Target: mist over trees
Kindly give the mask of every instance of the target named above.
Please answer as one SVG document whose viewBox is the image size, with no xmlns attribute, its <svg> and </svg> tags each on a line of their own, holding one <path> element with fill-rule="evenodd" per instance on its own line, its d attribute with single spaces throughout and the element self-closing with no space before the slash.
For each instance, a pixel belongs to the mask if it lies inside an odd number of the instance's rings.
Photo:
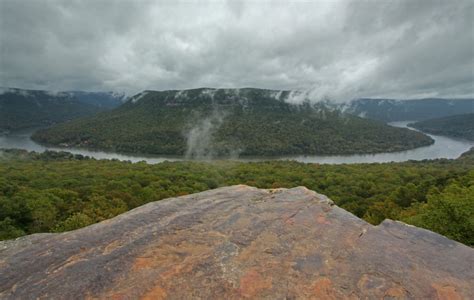
<svg viewBox="0 0 474 300">
<path fill-rule="evenodd" d="M 261 188 L 272 188 L 304 186 L 330 197 L 336 204 L 373 224 L 377 224 L 387 218 L 402 221 L 432 230 L 469 245 L 474 245 L 474 167 L 473 151 L 456 160 L 439 159 L 416 162 L 373 164 L 330 165 L 307 164 L 287 161 L 248 163 L 218 161 L 213 163 L 195 162 L 166 162 L 154 165 L 106 160 L 96 160 L 68 153 L 48 152 L 40 154 L 16 150 L 5 150 L 0 157 L 0 239 L 7 239 L 38 232 L 59 232 L 76 229 L 110 218 L 146 203 L 172 197 L 189 194 L 228 185 L 245 184 Z"/>
<path fill-rule="evenodd" d="M 392 152 L 411 149 L 432 144 L 433 140 L 424 134 L 401 128 L 395 128 L 378 121 L 369 120 L 345 113 L 326 102 L 291 104 L 289 98 L 293 97 L 291 92 L 259 89 L 198 89 L 160 92 L 148 91 L 134 96 L 127 103 L 112 111 L 101 113 L 95 116 L 57 125 L 34 134 L 33 139 L 41 143 L 66 146 L 74 146 L 128 153 L 145 153 L 152 154 L 200 156 L 204 154 L 214 156 L 268 156 L 308 154 L 346 154 Z"/>
</svg>

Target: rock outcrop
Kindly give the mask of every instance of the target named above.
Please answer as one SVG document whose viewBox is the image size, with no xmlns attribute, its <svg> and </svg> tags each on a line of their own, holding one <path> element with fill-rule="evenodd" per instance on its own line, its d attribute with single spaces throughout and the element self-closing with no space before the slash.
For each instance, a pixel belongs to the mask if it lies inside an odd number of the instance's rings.
<svg viewBox="0 0 474 300">
<path fill-rule="evenodd" d="M 109 220 L 75 231 L 58 234 L 31 235 L 17 240 L 0 243 L 0 298 L 5 299 L 138 299 L 238 299 L 242 298 L 283 299 L 474 299 L 474 250 L 466 246 L 429 231 L 388 220 L 377 226 L 372 226 L 333 204 L 329 199 L 305 188 L 263 190 L 246 186 L 234 186 L 150 203 Z"/>
</svg>

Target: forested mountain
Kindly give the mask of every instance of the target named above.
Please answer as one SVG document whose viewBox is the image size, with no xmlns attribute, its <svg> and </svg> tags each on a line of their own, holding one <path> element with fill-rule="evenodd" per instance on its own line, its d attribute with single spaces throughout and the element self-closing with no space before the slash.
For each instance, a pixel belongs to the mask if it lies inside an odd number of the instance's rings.
<svg viewBox="0 0 474 300">
<path fill-rule="evenodd" d="M 50 125 L 55 123 L 67 121 L 80 117 L 89 116 L 101 111 L 114 108 L 121 104 L 124 95 L 109 93 L 77 92 L 52 92 L 36 90 L 29 90 L 10 88 L 2 88 L 0 91 L 0 130 L 9 130 Z"/>
<path fill-rule="evenodd" d="M 367 118 L 379 120 L 387 122 L 400 121 L 416 121 L 443 117 L 453 115 L 469 113 L 474 113 L 474 99 L 443 99 L 429 98 L 427 99 L 401 100 L 385 99 L 357 99 L 341 106 L 344 111 Z"/>
<path fill-rule="evenodd" d="M 73 91 L 61 92 L 74 98 L 83 103 L 84 103 L 100 107 L 106 109 L 110 109 L 115 108 L 119 106 L 126 101 L 127 97 L 124 93 L 108 92 L 95 92 Z"/>
<path fill-rule="evenodd" d="M 326 103 L 311 104 L 307 102 L 298 105 L 287 103 L 292 92 L 257 89 L 203 89 L 163 91 L 146 91 L 135 96 L 117 109 L 94 116 L 55 126 L 38 132 L 32 137 L 37 141 L 56 145 L 88 147 L 125 152 L 200 156 L 211 155 L 279 155 L 302 154 L 342 154 L 388 152 L 404 150 L 431 144 L 432 140 L 423 134 L 405 129 L 391 127 L 380 122 L 369 120 L 346 114 Z"/>
<path fill-rule="evenodd" d="M 429 133 L 467 139 L 473 141 L 474 141 L 474 112 L 469 114 L 465 114 L 452 116 L 443 118 L 433 119 L 423 121 L 410 124 L 408 125 L 410 126 Z"/>
</svg>

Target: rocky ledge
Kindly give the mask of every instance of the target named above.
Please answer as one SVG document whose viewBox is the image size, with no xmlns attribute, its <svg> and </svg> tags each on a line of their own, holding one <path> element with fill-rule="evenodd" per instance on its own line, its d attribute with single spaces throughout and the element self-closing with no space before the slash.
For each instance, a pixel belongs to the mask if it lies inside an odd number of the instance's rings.
<svg viewBox="0 0 474 300">
<path fill-rule="evenodd" d="M 85 298 L 130 299 L 238 299 L 243 298 L 276 299 L 405 299 L 474 299 L 474 250 L 437 234 L 398 222 L 388 220 L 377 226 L 372 226 L 333 204 L 329 199 L 305 188 L 265 190 L 244 186 L 233 186 L 148 204 L 106 221 L 75 231 L 58 234 L 33 235 L 16 240 L 0 243 L 0 299 L 81 299 Z"/>
</svg>

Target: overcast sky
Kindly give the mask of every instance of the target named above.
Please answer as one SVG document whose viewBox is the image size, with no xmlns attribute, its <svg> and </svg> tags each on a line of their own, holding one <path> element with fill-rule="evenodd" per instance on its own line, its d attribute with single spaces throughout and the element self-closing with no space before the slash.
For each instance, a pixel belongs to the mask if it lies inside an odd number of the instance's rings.
<svg viewBox="0 0 474 300">
<path fill-rule="evenodd" d="M 328 97 L 339 100 L 361 97 L 395 97 L 399 98 L 432 96 L 449 97 L 474 96 L 474 1 L 441 0 L 371 1 L 213 1 L 166 1 L 88 0 L 82 1 L 0 0 L 0 86 L 57 90 L 124 91 L 131 94 L 147 89 L 159 90 L 203 87 L 250 87 L 309 90 L 313 97 Z"/>
</svg>

